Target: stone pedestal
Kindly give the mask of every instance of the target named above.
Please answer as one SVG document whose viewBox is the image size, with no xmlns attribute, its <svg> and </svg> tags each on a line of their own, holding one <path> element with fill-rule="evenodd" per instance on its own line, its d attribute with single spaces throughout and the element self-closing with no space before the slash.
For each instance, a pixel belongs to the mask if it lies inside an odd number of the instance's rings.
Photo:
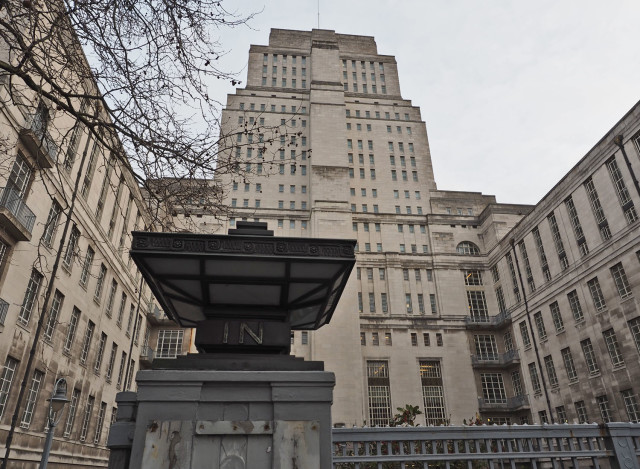
<svg viewBox="0 0 640 469">
<path fill-rule="evenodd" d="M 291 356 L 239 356 L 227 355 L 217 356 L 197 355 L 171 360 L 157 360 L 152 370 L 140 371 L 137 376 L 138 386 L 135 421 L 130 423 L 132 438 L 129 467 L 161 469 L 212 468 L 284 469 L 288 468 L 325 469 L 331 468 L 331 413 L 332 393 L 335 382 L 333 373 L 322 371 L 322 362 L 303 362 Z M 123 435 L 110 434 L 109 445 L 117 440 L 121 452 Z M 116 422 L 111 431 L 117 431 L 120 423 Z"/>
</svg>

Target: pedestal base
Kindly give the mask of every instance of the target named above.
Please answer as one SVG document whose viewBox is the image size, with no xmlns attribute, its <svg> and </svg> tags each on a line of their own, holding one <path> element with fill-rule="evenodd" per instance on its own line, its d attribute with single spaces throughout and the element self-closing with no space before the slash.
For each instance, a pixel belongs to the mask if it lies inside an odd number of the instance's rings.
<svg viewBox="0 0 640 469">
<path fill-rule="evenodd" d="M 217 356 L 195 355 L 179 359 L 154 362 L 154 369 L 139 372 L 137 376 L 138 389 L 135 423 L 131 422 L 133 437 L 129 468 L 222 468 L 283 469 L 288 468 L 329 469 L 331 465 L 331 413 L 332 393 L 335 382 L 334 374 L 322 371 L 322 362 L 303 362 L 291 356 Z"/>
</svg>

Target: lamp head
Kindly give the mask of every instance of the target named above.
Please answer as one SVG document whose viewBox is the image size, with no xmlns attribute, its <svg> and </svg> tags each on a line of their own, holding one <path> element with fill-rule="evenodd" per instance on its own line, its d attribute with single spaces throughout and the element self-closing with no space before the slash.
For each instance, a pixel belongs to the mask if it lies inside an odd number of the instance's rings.
<svg viewBox="0 0 640 469">
<path fill-rule="evenodd" d="M 67 384 L 65 378 L 61 378 L 56 381 L 55 385 L 54 390 L 50 399 L 49 399 L 52 411 L 58 413 L 64 406 L 69 401 L 66 396 L 67 392 Z"/>
</svg>

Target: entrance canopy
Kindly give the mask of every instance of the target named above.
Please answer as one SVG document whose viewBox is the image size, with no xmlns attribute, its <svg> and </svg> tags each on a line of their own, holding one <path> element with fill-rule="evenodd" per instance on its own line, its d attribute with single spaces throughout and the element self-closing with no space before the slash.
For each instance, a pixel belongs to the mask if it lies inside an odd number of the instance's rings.
<svg viewBox="0 0 640 469">
<path fill-rule="evenodd" d="M 275 320 L 289 323 L 293 330 L 315 330 L 330 321 L 355 261 L 353 240 L 274 237 L 266 223 L 250 222 L 237 222 L 238 228 L 229 231 L 229 235 L 203 235 L 184 233 L 133 232 L 131 255 L 167 315 L 183 327 L 193 327 L 199 322 L 212 319 L 256 320 Z"/>
</svg>

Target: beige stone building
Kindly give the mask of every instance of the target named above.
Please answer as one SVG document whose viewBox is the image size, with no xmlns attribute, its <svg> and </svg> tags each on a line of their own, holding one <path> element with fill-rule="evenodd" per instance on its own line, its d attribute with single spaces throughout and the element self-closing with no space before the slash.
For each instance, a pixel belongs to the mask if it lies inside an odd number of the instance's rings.
<svg viewBox="0 0 640 469">
<path fill-rule="evenodd" d="M 296 332 L 292 339 L 294 353 L 311 360 L 323 360 L 337 378 L 333 410 L 336 425 L 386 424 L 397 407 L 412 404 L 427 408 L 422 423 L 459 423 L 476 415 L 494 422 L 638 420 L 638 353 L 640 321 L 634 293 L 640 282 L 636 252 L 639 248 L 635 207 L 640 197 L 632 170 L 638 166 L 640 111 L 635 106 L 537 206 L 498 204 L 493 196 L 436 189 L 426 128 L 419 109 L 401 96 L 395 58 L 379 54 L 373 38 L 338 34 L 328 30 L 294 31 L 273 29 L 267 46 L 250 46 L 247 86 L 228 96 L 222 122 L 236 145 L 229 153 L 249 175 L 220 178 L 228 203 L 236 211 L 227 223 L 218 223 L 203 215 L 200 230 L 223 232 L 240 219 L 266 221 L 277 236 L 346 237 L 358 240 L 357 266 L 330 325 L 317 332 Z M 613 141 L 620 135 L 622 148 Z"/>
</svg>

